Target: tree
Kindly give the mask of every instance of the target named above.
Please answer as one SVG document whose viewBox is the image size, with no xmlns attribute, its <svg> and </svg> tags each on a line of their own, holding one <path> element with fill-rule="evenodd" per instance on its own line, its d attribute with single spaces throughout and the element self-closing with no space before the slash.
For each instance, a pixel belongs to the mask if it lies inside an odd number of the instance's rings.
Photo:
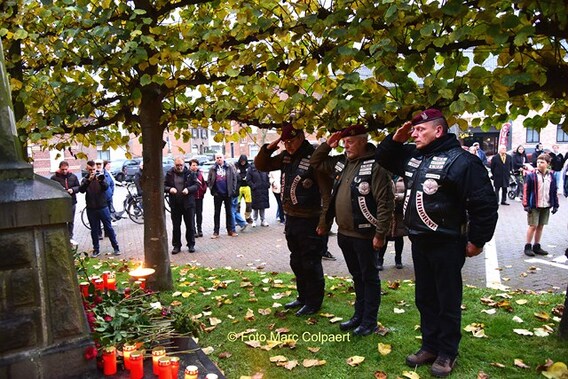
<svg viewBox="0 0 568 379">
<path fill-rule="evenodd" d="M 568 128 L 566 97 L 568 82 L 567 43 L 568 27 L 566 5 L 562 0 L 539 2 L 528 0 L 415 1 L 399 0 L 388 2 L 358 0 L 244 1 L 178 0 L 91 1 L 47 0 L 43 2 L 7 1 L 0 36 L 11 55 L 8 60 L 15 100 L 23 110 L 17 124 L 27 140 L 34 142 L 49 141 L 59 149 L 73 140 L 87 144 L 100 142 L 107 148 L 125 144 L 129 137 L 121 135 L 120 126 L 143 139 L 146 181 L 144 202 L 151 203 L 145 227 L 145 263 L 158 268 L 156 288 L 171 287 L 164 217 L 162 210 L 161 139 L 166 127 L 180 136 L 189 136 L 189 128 L 200 126 L 216 131 L 215 139 L 239 139 L 253 124 L 262 128 L 278 127 L 292 118 L 296 127 L 323 134 L 362 121 L 381 133 L 397 127 L 417 110 L 432 106 L 443 109 L 450 121 L 466 129 L 465 113 L 475 114 L 473 126 L 491 127 L 534 110 L 540 113 L 525 120 L 525 126 L 540 129 L 550 121 Z M 231 119 L 242 123 L 244 127 L 233 135 L 224 135 Z M 68 138 L 53 141 L 62 134 Z"/>
</svg>

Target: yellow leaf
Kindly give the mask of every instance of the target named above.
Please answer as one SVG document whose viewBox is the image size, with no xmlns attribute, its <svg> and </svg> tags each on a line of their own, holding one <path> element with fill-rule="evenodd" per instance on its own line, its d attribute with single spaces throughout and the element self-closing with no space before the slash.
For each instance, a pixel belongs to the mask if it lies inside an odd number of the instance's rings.
<svg viewBox="0 0 568 379">
<path fill-rule="evenodd" d="M 534 315 L 537 318 L 542 321 L 549 321 L 550 317 L 546 312 L 535 312 Z"/>
<path fill-rule="evenodd" d="M 522 361 L 524 360 L 519 359 L 514 359 L 514 365 L 520 368 L 526 369 L 531 368 Z"/>
<path fill-rule="evenodd" d="M 317 366 L 319 365 L 319 360 L 317 359 L 304 359 L 302 365 L 307 368 Z"/>
<path fill-rule="evenodd" d="M 329 322 L 332 323 L 336 323 L 344 319 L 341 317 L 334 317 L 330 319 Z"/>
<path fill-rule="evenodd" d="M 182 295 L 183 298 L 188 298 L 190 295 L 190 293 L 188 292 L 183 292 Z"/>
<path fill-rule="evenodd" d="M 350 366 L 357 366 L 362 363 L 365 359 L 365 357 L 359 356 L 351 356 L 353 357 L 349 357 L 346 361 Z"/>
<path fill-rule="evenodd" d="M 548 367 L 546 371 L 542 371 L 542 375 L 550 379 L 563 379 L 567 377 L 568 377 L 568 368 L 566 364 L 562 362 L 555 362 L 549 367 Z"/>
<path fill-rule="evenodd" d="M 378 350 L 380 354 L 384 356 L 390 354 L 392 350 L 392 348 L 390 344 L 388 344 L 378 343 Z"/>
<path fill-rule="evenodd" d="M 254 314 L 253 310 L 252 310 L 249 308 L 246 313 L 245 318 L 245 320 L 251 321 L 254 320 Z"/>
<path fill-rule="evenodd" d="M 398 308 L 394 308 L 394 313 L 396 314 L 400 314 L 405 313 L 405 310 L 403 309 Z"/>
<path fill-rule="evenodd" d="M 222 323 L 222 320 L 219 319 L 214 317 L 211 317 L 209 320 L 211 326 L 214 326 L 219 324 Z"/>
<path fill-rule="evenodd" d="M 284 356 L 280 355 L 279 355 L 277 356 L 270 357 L 270 362 L 285 362 L 289 360 Z"/>
<path fill-rule="evenodd" d="M 248 340 L 250 341 L 245 341 L 245 345 L 246 344 L 251 347 L 256 348 L 262 347 L 260 341 L 254 340 Z"/>
<path fill-rule="evenodd" d="M 179 291 L 177 291 L 173 293 L 172 296 L 172 297 L 176 297 L 181 295 L 182 293 Z"/>
<path fill-rule="evenodd" d="M 289 361 L 282 367 L 284 367 L 289 370 L 291 370 L 295 368 L 298 364 L 298 361 L 296 360 L 291 360 L 293 361 Z"/>
<path fill-rule="evenodd" d="M 515 301 L 518 305 L 523 305 L 528 303 L 528 300 L 526 299 L 519 299 Z"/>
<path fill-rule="evenodd" d="M 525 329 L 513 329 L 513 332 L 520 335 L 531 336 L 534 334 L 530 331 Z"/>
<path fill-rule="evenodd" d="M 402 374 L 403 377 L 410 379 L 420 379 L 420 378 L 419 374 L 414 371 L 404 371 Z"/>
<path fill-rule="evenodd" d="M 322 348 L 318 347 L 309 347 L 307 348 L 308 350 L 309 351 L 313 353 L 315 353 L 320 352 L 318 351 Z"/>
</svg>

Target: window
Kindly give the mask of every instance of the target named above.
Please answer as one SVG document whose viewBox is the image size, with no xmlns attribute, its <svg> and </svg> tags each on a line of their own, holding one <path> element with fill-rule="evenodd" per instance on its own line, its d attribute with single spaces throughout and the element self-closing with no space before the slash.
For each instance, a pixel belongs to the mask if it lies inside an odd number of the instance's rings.
<svg viewBox="0 0 568 379">
<path fill-rule="evenodd" d="M 556 141 L 559 142 L 568 142 L 568 133 L 567 133 L 562 129 L 562 125 L 557 125 L 557 130 Z"/>
<path fill-rule="evenodd" d="M 206 139 L 208 138 L 207 133 L 207 129 L 201 129 L 201 137 L 202 139 Z"/>
<path fill-rule="evenodd" d="M 540 141 L 540 135 L 539 131 L 536 130 L 531 128 L 527 128 L 526 131 L 526 142 L 529 143 L 539 143 Z"/>
<path fill-rule="evenodd" d="M 198 130 L 194 128 L 191 130 L 192 138 L 194 139 L 198 138 Z"/>
</svg>

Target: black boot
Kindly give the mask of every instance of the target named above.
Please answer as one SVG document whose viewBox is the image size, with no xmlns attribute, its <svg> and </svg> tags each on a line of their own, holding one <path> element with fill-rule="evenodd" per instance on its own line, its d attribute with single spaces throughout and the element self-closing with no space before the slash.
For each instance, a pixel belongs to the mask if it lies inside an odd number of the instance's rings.
<svg viewBox="0 0 568 379">
<path fill-rule="evenodd" d="M 533 246 L 532 251 L 535 253 L 533 254 L 542 255 L 548 255 L 548 252 L 542 249 L 540 245 L 541 244 L 535 243 Z"/>
<path fill-rule="evenodd" d="M 379 271 L 383 271 L 384 269 L 383 263 L 384 265 L 384 260 L 381 258 L 379 258 L 378 263 L 378 269 Z"/>
<path fill-rule="evenodd" d="M 528 244 L 525 244 L 524 250 L 524 254 L 528 256 L 535 256 L 535 254 L 532 249 L 532 246 L 529 242 Z"/>
</svg>

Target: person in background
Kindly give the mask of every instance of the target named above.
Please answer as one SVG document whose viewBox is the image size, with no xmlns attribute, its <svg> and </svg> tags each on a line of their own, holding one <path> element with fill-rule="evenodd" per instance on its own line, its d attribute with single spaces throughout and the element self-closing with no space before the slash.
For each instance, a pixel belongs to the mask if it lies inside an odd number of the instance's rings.
<svg viewBox="0 0 568 379">
<path fill-rule="evenodd" d="M 253 224 L 252 227 L 256 226 L 253 222 L 251 217 L 252 209 L 251 205 L 252 203 L 252 195 L 250 186 L 246 179 L 248 170 L 250 166 L 247 156 L 244 154 L 240 155 L 240 156 L 236 166 L 238 177 L 237 183 L 238 193 L 237 205 L 236 212 L 239 213 L 239 217 L 235 214 L 236 221 L 241 227 L 242 232 L 247 227 L 242 225 L 242 216 L 240 216 L 240 207 L 242 199 L 246 200 L 245 201 L 245 209 L 244 218 L 245 222 L 249 224 Z"/>
<path fill-rule="evenodd" d="M 417 114 L 381 142 L 376 151 L 376 160 L 389 171 L 404 178 L 406 191 L 404 211 L 404 220 L 412 246 L 412 253 L 415 275 L 415 302 L 420 313 L 421 347 L 417 352 L 406 357 L 406 365 L 413 367 L 433 363 L 429 371 L 436 376 L 445 377 L 451 374 L 458 354 L 461 331 L 463 284 L 461 271 L 466 259 L 480 254 L 485 244 L 492 239 L 498 218 L 498 204 L 486 169 L 478 158 L 463 150 L 455 135 L 448 132 L 448 124 L 441 111 L 431 108 Z M 415 139 L 413 144 L 406 142 L 411 138 Z"/>
<path fill-rule="evenodd" d="M 202 227 L 203 219 L 203 201 L 205 194 L 207 190 L 207 183 L 204 179 L 203 175 L 199 167 L 199 163 L 197 159 L 190 159 L 190 169 L 195 175 L 198 184 L 198 188 L 195 194 L 195 199 L 196 237 L 203 237 Z"/>
<path fill-rule="evenodd" d="M 281 137 L 268 144 L 263 145 L 254 161 L 255 165 L 258 170 L 267 172 L 281 169 L 282 181 L 282 203 L 286 218 L 285 234 L 290 253 L 290 265 L 295 276 L 298 295 L 296 300 L 285 304 L 286 309 L 301 308 L 296 312 L 296 316 L 310 315 L 318 312 L 323 302 L 325 282 L 323 272 L 321 252 L 323 248 L 323 240 L 321 236 L 327 233 L 327 225 L 325 217 L 325 212 L 329 205 L 329 197 L 331 189 L 331 180 L 324 175 L 318 175 L 310 165 L 309 160 L 314 148 L 305 138 L 303 130 L 294 128 L 290 122 L 282 127 Z M 284 144 L 284 151 L 272 156 L 277 150 L 280 142 Z"/>
<path fill-rule="evenodd" d="M 512 159 L 506 152 L 506 146 L 500 145 L 498 149 L 498 154 L 492 158 L 490 167 L 493 179 L 496 197 L 499 199 L 499 191 L 501 191 L 501 205 L 510 205 L 507 202 L 507 194 L 510 178 L 510 174 L 512 170 Z"/>
<path fill-rule="evenodd" d="M 535 150 L 533 154 L 532 153 L 531 162 L 532 166 L 536 169 L 537 165 L 537 160 L 540 155 L 545 152 L 544 151 L 543 144 L 541 143 L 537 143 L 536 147 L 535 145 Z"/>
<path fill-rule="evenodd" d="M 226 223 L 227 234 L 232 237 L 236 237 L 239 235 L 236 233 L 233 212 L 233 206 L 232 202 L 234 197 L 238 196 L 237 187 L 238 174 L 234 166 L 225 161 L 223 154 L 217 153 L 215 156 L 215 163 L 210 169 L 208 174 L 207 185 L 210 190 L 214 200 L 214 232 L 211 238 L 215 239 L 219 238 L 221 205 L 224 205 L 225 209 Z"/>
<path fill-rule="evenodd" d="M 475 153 L 480 159 L 484 165 L 484 166 L 488 166 L 488 162 L 486 153 L 482 150 L 479 143 L 477 142 L 476 142 L 471 146 L 475 147 L 476 151 Z"/>
<path fill-rule="evenodd" d="M 548 223 L 550 213 L 554 214 L 558 211 L 559 204 L 556 179 L 549 169 L 550 159 L 550 155 L 543 153 L 537 158 L 536 169 L 526 175 L 523 190 L 523 206 L 528 215 L 527 216 L 528 227 L 524 249 L 524 254 L 528 256 L 543 255 L 548 255 L 547 251 L 543 250 L 540 243 L 544 226 Z M 534 237 L 534 245 L 531 244 Z"/>
<path fill-rule="evenodd" d="M 114 255 L 121 255 L 115 232 L 111 223 L 111 218 L 106 193 L 109 186 L 106 177 L 103 172 L 98 169 L 94 161 L 90 160 L 87 163 L 87 168 L 88 174 L 82 181 L 79 188 L 79 192 L 86 194 L 86 209 L 87 215 L 91 229 L 91 235 L 93 246 L 93 251 L 92 256 L 96 257 L 100 255 L 100 225 L 102 222 L 106 235 L 108 236 L 114 250 Z"/>
<path fill-rule="evenodd" d="M 135 174 L 133 180 L 134 183 L 137 191 L 137 195 L 141 197 L 143 196 L 143 183 L 142 185 L 143 179 L 143 162 L 141 162 L 138 170 Z"/>
<path fill-rule="evenodd" d="M 515 150 L 512 155 L 512 169 L 515 176 L 517 180 L 517 188 L 515 200 L 517 201 L 521 201 L 522 191 L 524 181 L 525 169 L 525 164 L 529 163 L 525 150 L 523 145 L 519 145 Z"/>
<path fill-rule="evenodd" d="M 260 224 L 263 228 L 269 226 L 269 224 L 265 218 L 265 211 L 269 206 L 269 195 L 270 181 L 267 173 L 257 170 L 254 164 L 253 164 L 247 169 L 246 180 L 252 192 L 252 201 L 251 205 L 253 210 L 253 220 L 252 227 L 256 225 L 259 215 L 260 217 Z"/>
<path fill-rule="evenodd" d="M 553 151 L 548 153 L 551 158 L 550 164 L 550 168 L 554 173 L 555 178 L 558 186 L 561 186 L 562 179 L 561 172 L 563 168 L 565 157 L 559 151 L 559 145 L 555 144 L 551 146 Z"/>
<path fill-rule="evenodd" d="M 381 299 L 381 294 L 378 264 L 378 251 L 385 243 L 385 237 L 389 233 L 394 203 L 394 197 L 388 172 L 374 161 L 375 146 L 368 142 L 367 129 L 361 125 L 354 125 L 331 135 L 327 142 L 322 142 L 312 155 L 310 163 L 317 171 L 334 178 L 331 202 L 327 217 L 328 222 L 335 218 L 338 228 L 337 239 L 349 271 L 353 278 L 355 293 L 354 313 L 349 320 L 340 324 L 340 330 L 353 330 L 353 335 L 366 336 L 378 331 L 377 320 Z M 340 139 L 344 142 L 344 154 L 329 156 L 331 150 L 339 146 Z"/>
<path fill-rule="evenodd" d="M 59 168 L 51 178 L 53 180 L 61 184 L 65 191 L 72 197 L 71 216 L 70 222 L 67 224 L 69 233 L 70 243 L 75 246 L 79 244 L 73 239 L 74 233 L 74 216 L 75 218 L 77 200 L 76 195 L 79 191 L 80 184 L 77 176 L 69 171 L 69 163 L 66 161 L 61 161 L 59 164 Z"/>
<path fill-rule="evenodd" d="M 173 231 L 172 232 L 172 256 L 181 252 L 181 226 L 182 218 L 185 225 L 186 231 L 185 236 L 188 249 L 190 253 L 195 252 L 195 194 L 198 190 L 198 186 L 195 174 L 186 167 L 183 158 L 179 157 L 174 160 L 174 166 L 166 173 L 164 183 L 164 191 L 169 195 L 169 199 Z"/>
<path fill-rule="evenodd" d="M 403 268 L 402 259 L 402 253 L 404 246 L 404 237 L 407 233 L 403 218 L 403 208 L 405 192 L 405 188 L 403 179 L 395 175 L 392 180 L 395 203 L 390 231 L 387 236 L 387 241 L 393 241 L 395 249 L 395 266 L 398 270 Z M 384 257 L 388 245 L 386 242 L 379 251 L 379 271 L 384 270 Z"/>
<path fill-rule="evenodd" d="M 285 221 L 285 217 L 284 212 L 282 207 L 281 194 L 281 178 L 280 171 L 271 171 L 269 174 L 269 178 L 272 192 L 276 200 L 277 204 L 277 208 L 276 217 L 277 221 L 284 225 Z"/>
</svg>

